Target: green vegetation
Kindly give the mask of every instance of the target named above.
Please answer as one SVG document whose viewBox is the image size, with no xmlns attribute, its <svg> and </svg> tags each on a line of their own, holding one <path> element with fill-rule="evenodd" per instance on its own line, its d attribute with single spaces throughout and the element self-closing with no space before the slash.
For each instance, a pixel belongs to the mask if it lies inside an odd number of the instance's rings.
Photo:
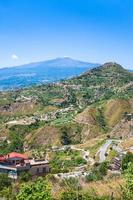
<svg viewBox="0 0 133 200">
<path fill-rule="evenodd" d="M 87 149 L 85 150 L 89 149 L 90 153 L 90 156 L 93 157 L 94 157 L 100 147 L 105 143 L 105 139 L 101 139 L 103 140 L 100 140 L 94 145 L 89 148 L 85 148 Z"/>
<path fill-rule="evenodd" d="M 51 168 L 53 173 L 56 173 L 65 172 L 72 171 L 70 170 L 74 167 L 80 166 L 86 164 L 86 162 L 82 157 L 78 151 L 71 150 L 67 150 L 65 151 L 55 152 L 51 153 L 53 154 L 51 160 Z"/>
<path fill-rule="evenodd" d="M 9 128 L 10 132 L 16 132 L 14 133 L 18 134 L 22 136 L 26 136 L 26 135 L 34 130 L 38 129 L 39 128 L 45 124 L 41 122 L 36 122 L 36 123 L 29 125 L 14 125 L 10 127 Z"/>
<path fill-rule="evenodd" d="M 105 120 L 103 111 L 100 109 L 98 109 L 98 112 L 96 114 L 96 120 L 102 129 L 106 132 L 107 132 L 108 128 L 107 129 L 107 124 Z"/>
<path fill-rule="evenodd" d="M 55 117 L 57 118 L 55 120 L 51 122 L 51 124 L 56 126 L 64 124 L 68 124 L 69 123 L 73 120 L 74 116 L 74 113 L 72 112 L 69 113 L 69 112 L 65 114 L 61 114 Z"/>
<path fill-rule="evenodd" d="M 5 140 L 1 143 L 0 154 L 6 154 L 10 152 L 15 152 L 13 151 L 18 152 L 23 152 L 23 144 L 24 140 L 22 136 L 22 135 L 17 134 L 14 132 L 10 132 L 9 140 L 10 138 L 10 143 L 7 142 L 7 140 Z"/>
<path fill-rule="evenodd" d="M 0 154 L 7 154 L 8 152 L 9 146 L 7 140 L 5 140 L 1 142 L 0 149 Z"/>
<path fill-rule="evenodd" d="M 124 200 L 129 200 L 133 199 L 133 163 L 129 162 L 131 163 L 128 163 L 127 168 L 125 171 L 125 175 L 126 185 L 122 187 L 122 193 L 123 191 L 122 198 Z"/>
<path fill-rule="evenodd" d="M 30 181 L 30 180 L 32 176 L 30 173 L 26 171 L 27 172 L 23 171 L 25 172 L 21 172 L 19 176 L 20 183 L 21 182 L 26 182 Z"/>
<path fill-rule="evenodd" d="M 48 183 L 48 182 L 42 179 L 43 178 L 39 178 L 34 182 L 32 182 L 28 184 L 24 184 L 22 185 L 18 194 L 16 198 L 16 200 L 44 200 L 44 199 L 47 200 L 51 200 L 53 199 L 51 193 L 51 188 Z"/>
<path fill-rule="evenodd" d="M 77 144 L 81 143 L 81 139 L 82 125 L 81 125 L 77 123 L 68 123 L 67 125 L 61 126 L 60 130 L 61 134 L 61 139 L 60 137 L 61 141 L 61 144 L 66 145 L 73 144 Z"/>
<path fill-rule="evenodd" d="M 92 170 L 90 174 L 86 178 L 85 184 L 93 184 L 92 181 L 103 181 L 107 173 L 108 166 L 107 162 L 91 166 L 84 160 L 81 151 L 71 150 L 67 145 L 84 143 L 88 144 L 89 140 L 98 136 L 98 138 L 104 138 L 93 144 L 87 147 L 83 150 L 89 150 L 89 155 L 92 159 L 100 147 L 105 141 L 106 136 L 109 135 L 112 137 L 111 133 L 117 137 L 116 126 L 120 127 L 120 132 L 124 132 L 120 123 L 128 125 L 128 121 L 131 121 L 131 114 L 133 111 L 133 94 L 132 90 L 133 74 L 125 70 L 119 65 L 113 63 L 109 63 L 85 73 L 78 77 L 67 80 L 63 80 L 59 83 L 36 86 L 13 91 L 1 92 L 0 97 L 0 154 L 5 154 L 12 151 L 20 152 L 24 152 L 24 144 L 28 145 L 28 153 L 37 158 L 43 158 L 46 154 L 46 149 L 56 146 L 66 145 L 66 150 L 50 151 L 48 152 L 51 168 L 51 173 L 55 174 L 57 173 L 75 171 L 75 168 L 83 166 Z M 44 179 L 31 180 L 30 174 L 26 173 L 22 173 L 16 184 L 11 182 L 9 178 L 4 175 L 0 177 L 0 196 L 10 199 L 25 200 L 40 199 L 52 200 L 54 195 L 52 194 L 53 190 L 58 190 L 58 183 L 56 188 L 55 185 L 55 178 L 53 182 L 53 188 L 52 192 L 48 182 Z M 77 179 L 66 180 L 63 184 L 63 188 L 60 192 L 62 193 L 57 198 L 59 200 L 107 200 L 112 198 L 110 197 L 100 197 L 96 194 L 83 193 L 82 188 Z M 125 175 L 126 184 L 123 189 L 123 200 L 127 200 L 132 199 L 132 181 L 129 179 L 133 179 L 131 171 L 132 167 L 130 163 L 133 162 L 133 157 L 131 154 L 127 154 L 122 161 L 122 168 Z M 31 125 L 21 124 L 12 125 L 12 121 L 17 121 L 28 118 L 31 117 L 36 121 Z M 117 151 L 111 150 L 107 158 L 108 162 L 117 155 Z M 130 132 L 132 127 L 130 122 L 130 129 L 125 136 Z M 4 136 L 6 139 L 2 139 Z"/>
<path fill-rule="evenodd" d="M 111 148 L 111 150 L 110 150 L 108 155 L 107 156 L 107 160 L 110 161 L 115 157 L 118 156 L 118 152 L 115 150 Z"/>
<path fill-rule="evenodd" d="M 71 144 L 71 138 L 69 137 L 67 128 L 65 127 L 62 131 L 61 138 L 61 142 L 63 145 L 67 145 Z"/>
<path fill-rule="evenodd" d="M 11 143 L 10 142 L 8 149 L 9 147 L 9 152 L 15 152 L 13 151 L 18 152 L 23 152 L 23 137 L 22 136 L 17 134 L 14 132 L 15 133 L 10 133 Z"/>
<path fill-rule="evenodd" d="M 0 174 L 0 191 L 7 187 L 11 186 L 11 179 L 9 178 L 8 177 L 6 174 Z"/>
<path fill-rule="evenodd" d="M 122 169 L 125 170 L 128 168 L 128 164 L 131 162 L 133 162 L 133 154 L 131 153 L 127 153 L 124 157 L 122 161 Z"/>
<path fill-rule="evenodd" d="M 82 189 L 81 185 L 78 178 L 69 178 L 67 179 L 63 179 L 60 185 L 64 187 L 62 188 L 65 188 L 65 191 L 71 191 L 71 190 L 75 191 L 79 190 L 78 191 Z"/>
<path fill-rule="evenodd" d="M 60 137 L 62 144 L 77 143 L 93 137 L 99 134 L 104 134 L 111 130 L 113 126 L 117 124 L 124 116 L 124 112 L 130 113 L 132 108 L 130 99 L 133 97 L 132 89 L 133 73 L 128 72 L 119 65 L 115 63 L 108 63 L 100 67 L 92 70 L 78 77 L 73 78 L 68 80 L 64 80 L 57 84 L 52 84 L 36 86 L 32 87 L 4 93 L 0 93 L 0 120 L 3 125 L 1 123 L 2 128 L 5 122 L 20 119 L 26 116 L 31 116 L 39 121 L 37 123 L 30 125 L 14 125 L 6 129 L 17 134 L 22 135 L 24 140 L 30 134 L 34 135 L 40 127 L 47 125 L 51 125 L 56 127 L 60 127 L 62 131 Z M 68 128 L 75 120 L 77 113 L 81 114 L 83 110 L 89 106 L 96 110 L 90 109 L 91 115 L 89 112 L 88 115 L 94 121 L 88 119 L 87 123 L 89 124 L 88 127 L 83 124 L 83 128 L 80 129 L 80 131 L 75 131 L 75 134 L 72 129 Z M 44 114 L 48 117 L 44 116 L 49 119 L 44 122 L 41 122 L 40 119 Z M 66 112 L 63 111 L 63 109 L 71 107 L 71 105 L 73 109 Z M 85 139 L 84 129 L 88 129 L 88 134 Z M 22 98 L 25 97 L 32 100 L 27 101 Z M 67 130 L 63 130 L 64 125 Z M 53 113 L 59 110 L 59 112 L 54 114 Z M 76 132 L 78 133 L 78 137 L 76 136 Z M 3 135 L 3 128 L 1 132 Z M 78 125 L 80 122 L 76 124 Z"/>
<path fill-rule="evenodd" d="M 96 167 L 94 168 L 90 174 L 86 176 L 86 181 L 88 182 L 95 181 L 103 179 L 103 177 L 107 175 L 108 165 L 108 163 L 106 162 L 104 162 L 102 163 Z"/>
<path fill-rule="evenodd" d="M 60 200 L 78 200 L 76 199 L 85 200 L 110 200 L 110 197 L 99 197 L 95 194 L 96 195 L 92 195 L 88 193 L 84 193 L 76 191 L 70 190 L 71 191 L 66 191 L 61 194 L 61 196 Z"/>
</svg>

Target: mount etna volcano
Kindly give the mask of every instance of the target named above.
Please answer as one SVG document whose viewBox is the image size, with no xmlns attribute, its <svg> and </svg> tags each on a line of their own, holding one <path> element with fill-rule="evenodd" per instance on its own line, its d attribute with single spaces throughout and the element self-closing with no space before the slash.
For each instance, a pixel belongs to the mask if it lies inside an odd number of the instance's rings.
<svg viewBox="0 0 133 200">
<path fill-rule="evenodd" d="M 95 63 L 90 63 L 76 60 L 66 57 L 64 58 L 56 58 L 56 59 L 39 62 L 32 63 L 19 66 L 4 68 L 0 69 L 0 90 L 4 90 L 11 89 L 20 88 L 30 86 L 36 84 L 47 83 L 59 81 L 59 80 L 64 79 L 70 78 L 81 74 L 88 70 L 89 70 L 99 65 Z"/>
</svg>

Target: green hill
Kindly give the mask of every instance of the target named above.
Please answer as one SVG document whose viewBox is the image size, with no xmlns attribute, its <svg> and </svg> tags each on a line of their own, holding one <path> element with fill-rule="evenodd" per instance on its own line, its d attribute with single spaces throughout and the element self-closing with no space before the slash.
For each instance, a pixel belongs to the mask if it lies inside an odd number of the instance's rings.
<svg viewBox="0 0 133 200">
<path fill-rule="evenodd" d="M 125 117 L 125 113 L 133 114 L 133 73 L 126 70 L 121 66 L 115 63 L 106 63 L 106 64 L 91 70 L 77 77 L 68 80 L 64 80 L 57 83 L 26 88 L 14 91 L 0 93 L 0 119 L 1 123 L 0 128 L 0 135 L 5 135 L 11 139 L 11 133 L 18 135 L 23 134 L 23 142 L 27 141 L 31 148 L 36 146 L 36 144 L 41 146 L 63 144 L 72 144 L 85 142 L 91 138 L 95 137 L 102 134 L 109 134 L 112 129 Z M 19 126 L 21 119 L 27 118 L 35 120 L 35 124 L 32 125 L 24 123 Z M 11 121 L 16 121 L 17 125 L 6 125 Z"/>
</svg>

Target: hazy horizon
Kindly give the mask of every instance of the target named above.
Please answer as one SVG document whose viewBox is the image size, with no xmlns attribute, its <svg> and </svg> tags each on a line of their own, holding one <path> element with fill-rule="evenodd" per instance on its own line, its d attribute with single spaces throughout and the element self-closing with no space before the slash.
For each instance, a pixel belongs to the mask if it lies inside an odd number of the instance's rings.
<svg viewBox="0 0 133 200">
<path fill-rule="evenodd" d="M 94 61 L 81 60 L 69 57 L 55 57 L 57 58 L 53 58 L 49 59 L 51 58 L 45 60 L 41 60 L 32 62 L 24 63 L 19 65 L 9 66 L 1 67 L 0 65 L 0 69 L 9 68 L 17 67 L 22 66 L 33 64 L 38 63 L 50 61 L 58 59 L 63 59 L 67 58 L 71 59 L 75 61 L 78 61 L 93 64 L 99 64 L 99 66 L 104 64 L 108 62 L 112 62 L 113 61 L 110 61 L 109 61 L 102 63 L 92 62 Z M 123 66 L 122 67 L 126 69 L 132 70 L 133 68 L 127 68 Z M 120 65 L 122 64 L 118 63 L 116 64 L 120 64 Z M 117 63 L 114 61 L 113 62 Z"/>
<path fill-rule="evenodd" d="M 93 65 L 93 63 L 100 64 L 101 65 L 105 63 L 98 63 L 91 61 L 77 59 L 70 57 L 63 56 L 65 57 L 60 57 L 50 58 L 43 60 L 34 61 L 32 62 L 31 60 L 31 62 L 19 64 L 20 65 L 7 66 L 1 67 L 0 65 L 0 69 L 7 68 L 17 67 L 25 65 L 33 64 L 38 63 L 50 61 L 58 59 L 63 59 L 67 58 L 72 60 L 84 62 L 88 63 L 92 63 Z"/>
</svg>

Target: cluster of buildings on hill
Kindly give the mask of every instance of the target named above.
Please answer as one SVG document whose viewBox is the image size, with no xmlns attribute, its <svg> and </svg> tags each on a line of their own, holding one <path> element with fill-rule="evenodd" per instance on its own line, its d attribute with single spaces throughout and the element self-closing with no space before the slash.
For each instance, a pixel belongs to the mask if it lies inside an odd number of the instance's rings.
<svg viewBox="0 0 133 200">
<path fill-rule="evenodd" d="M 8 174 L 9 177 L 15 179 L 17 179 L 19 175 L 23 172 L 28 172 L 32 175 L 40 175 L 45 174 L 51 171 L 50 170 L 50 169 L 48 161 L 44 159 L 45 160 L 39 159 L 41 160 L 36 160 L 33 158 L 29 158 L 27 155 L 14 152 L 13 152 L 6 155 L 1 155 L 0 158 L 0 173 L 3 173 Z"/>
<path fill-rule="evenodd" d="M 44 175 L 50 172 L 50 168 L 49 163 L 46 159 L 39 159 L 29 158 L 26 154 L 16 153 L 18 152 L 13 152 L 6 155 L 0 155 L 0 173 L 7 174 L 10 178 L 15 179 L 17 179 L 19 175 L 23 172 L 25 172 L 29 173 L 33 176 L 37 175 Z M 123 157 L 127 152 L 132 153 L 133 153 L 133 147 L 131 147 L 126 150 L 128 151 L 123 151 L 119 149 L 119 154 L 118 156 L 113 158 L 109 166 L 109 168 L 110 172 L 114 173 L 118 172 L 119 174 L 121 170 L 122 160 Z M 77 171 L 74 173 L 58 174 L 60 178 L 83 176 L 87 175 L 86 172 L 82 171 L 77 172 Z M 56 147 L 52 149 L 52 151 L 56 151 L 67 150 L 68 146 L 60 148 L 60 149 Z"/>
</svg>

